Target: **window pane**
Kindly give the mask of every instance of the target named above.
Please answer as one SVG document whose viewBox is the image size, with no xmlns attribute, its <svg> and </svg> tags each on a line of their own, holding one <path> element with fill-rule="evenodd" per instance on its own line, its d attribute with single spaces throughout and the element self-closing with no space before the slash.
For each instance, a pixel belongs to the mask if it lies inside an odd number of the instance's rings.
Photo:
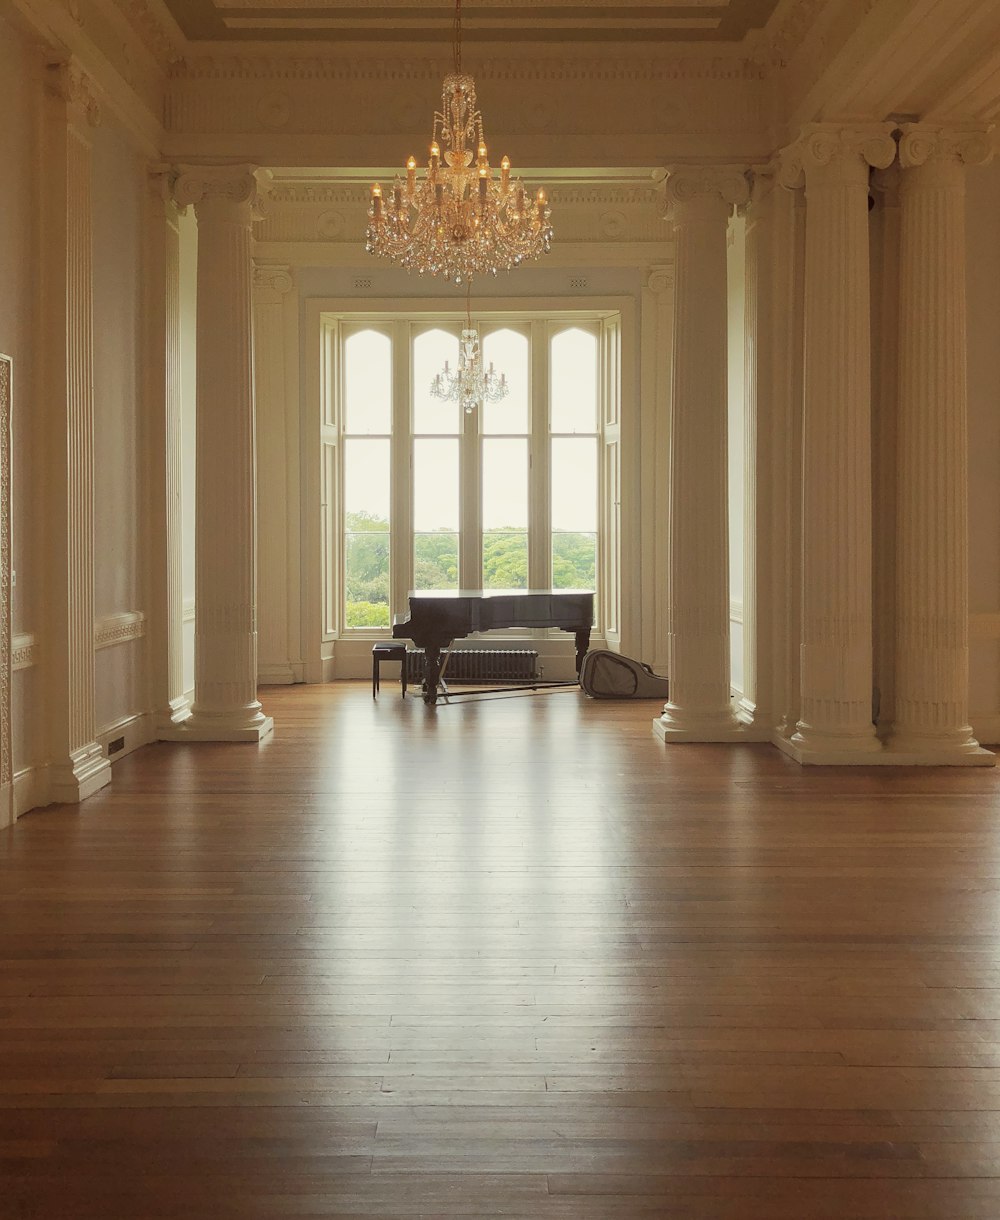
<svg viewBox="0 0 1000 1220">
<path fill-rule="evenodd" d="M 348 438 L 344 443 L 344 500 L 345 524 L 347 529 L 389 529 L 390 481 L 390 452 L 388 440 L 360 439 Z M 361 519 L 364 523 L 358 524 L 355 518 Z"/>
<path fill-rule="evenodd" d="M 493 590 L 524 589 L 528 587 L 528 539 L 526 531 L 498 531 L 484 531 L 482 540 L 483 556 L 483 588 Z"/>
<path fill-rule="evenodd" d="M 414 538 L 414 589 L 459 589 L 459 533 L 439 532 L 432 533 L 417 533 Z"/>
<path fill-rule="evenodd" d="M 596 553 L 597 538 L 595 533 L 577 532 L 553 533 L 552 544 L 552 587 L 556 589 L 566 589 L 595 591 Z"/>
<path fill-rule="evenodd" d="M 413 476 L 414 480 L 414 531 L 431 532 L 439 530 L 459 531 L 459 460 L 458 441 L 450 439 L 415 439 L 414 444 Z"/>
<path fill-rule="evenodd" d="M 526 529 L 528 524 L 528 472 L 526 439 L 487 439 L 482 442 L 483 463 L 482 478 L 482 526 L 484 530 L 498 530 Z"/>
<path fill-rule="evenodd" d="M 553 530 L 565 530 L 597 533 L 597 438 L 576 438 L 552 438 L 551 445 L 552 480 L 551 498 Z"/>
<path fill-rule="evenodd" d="M 345 539 L 345 596 L 346 626 L 351 627 L 384 627 L 389 625 L 389 574 L 390 540 L 388 531 L 346 532 Z"/>
<path fill-rule="evenodd" d="M 412 383 L 414 431 L 418 433 L 456 433 L 460 432 L 461 412 L 457 402 L 445 402 L 431 396 L 430 387 L 437 374 L 442 371 L 446 362 L 452 372 L 456 371 L 459 348 L 458 337 L 443 330 L 435 329 L 415 335 L 413 342 L 413 379 Z"/>
<path fill-rule="evenodd" d="M 526 433 L 530 430 L 528 409 L 530 376 L 529 363 L 529 345 L 527 336 L 508 329 L 502 329 L 485 334 L 482 341 L 484 367 L 488 369 L 492 361 L 496 374 L 505 376 L 509 392 L 506 397 L 495 403 L 484 403 L 482 429 L 485 434 Z"/>
<path fill-rule="evenodd" d="M 348 433 L 389 433 L 391 429 L 391 386 L 392 382 L 391 341 L 388 336 L 371 330 L 365 330 L 349 335 L 344 344 L 345 428 Z"/>
<path fill-rule="evenodd" d="M 598 343 L 596 334 L 576 328 L 558 333 L 552 338 L 550 380 L 551 408 L 550 424 L 553 432 L 595 433 L 597 426 L 597 403 Z"/>
<path fill-rule="evenodd" d="M 345 584 L 345 619 L 347 627 L 388 626 L 390 619 L 389 554 L 390 453 L 389 440 L 347 439 L 344 444 Z"/>
</svg>

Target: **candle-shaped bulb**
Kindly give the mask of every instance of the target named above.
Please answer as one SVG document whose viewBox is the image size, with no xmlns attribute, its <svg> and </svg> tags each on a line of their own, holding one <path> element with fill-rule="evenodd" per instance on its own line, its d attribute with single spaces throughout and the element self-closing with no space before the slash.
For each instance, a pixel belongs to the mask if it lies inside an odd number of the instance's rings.
<svg viewBox="0 0 1000 1220">
<path fill-rule="evenodd" d="M 408 193 L 412 196 L 415 190 L 416 178 L 416 162 L 415 157 L 411 155 L 407 160 L 406 166 L 407 170 L 407 187 Z"/>
<path fill-rule="evenodd" d="M 501 190 L 506 191 L 508 187 L 511 164 L 508 156 L 504 155 L 501 161 Z"/>
<path fill-rule="evenodd" d="M 487 148 L 484 142 L 480 141 L 478 148 L 478 160 L 480 164 L 485 164 L 487 157 Z"/>
<path fill-rule="evenodd" d="M 543 221 L 546 207 L 546 194 L 544 188 L 539 188 L 536 198 L 538 219 Z"/>
<path fill-rule="evenodd" d="M 415 172 L 416 168 L 416 161 L 414 156 L 410 155 L 407 160 L 407 172 Z"/>
<path fill-rule="evenodd" d="M 381 216 L 382 190 L 380 183 L 374 183 L 371 188 L 371 199 L 374 216 L 377 218 Z"/>
<path fill-rule="evenodd" d="M 440 157 L 440 150 L 439 146 L 436 141 L 431 143 L 430 150 L 430 156 L 435 159 Z"/>
</svg>

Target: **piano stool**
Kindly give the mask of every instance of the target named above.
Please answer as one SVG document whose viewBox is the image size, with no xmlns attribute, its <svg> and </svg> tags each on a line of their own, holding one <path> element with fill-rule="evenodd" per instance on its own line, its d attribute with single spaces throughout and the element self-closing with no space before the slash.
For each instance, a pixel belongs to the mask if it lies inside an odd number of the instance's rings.
<svg viewBox="0 0 1000 1220">
<path fill-rule="evenodd" d="M 405 698 L 407 687 L 407 649 L 405 644 L 376 643 L 372 649 L 372 694 L 375 699 L 380 686 L 379 679 L 380 663 L 386 661 L 398 661 L 400 665 L 400 675 L 402 690 L 402 697 Z"/>
</svg>

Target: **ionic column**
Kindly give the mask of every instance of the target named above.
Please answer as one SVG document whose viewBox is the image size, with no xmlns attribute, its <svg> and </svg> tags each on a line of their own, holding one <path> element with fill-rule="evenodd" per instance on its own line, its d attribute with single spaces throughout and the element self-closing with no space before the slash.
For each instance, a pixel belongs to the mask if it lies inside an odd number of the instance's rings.
<svg viewBox="0 0 1000 1220">
<path fill-rule="evenodd" d="M 249 164 L 183 168 L 174 184 L 174 197 L 180 205 L 194 204 L 198 227 L 197 312 L 195 696 L 191 717 L 176 731 L 189 740 L 259 740 L 274 727 L 257 700 L 256 532 L 255 441 L 252 312 L 251 228 L 261 196 L 262 173 Z"/>
<path fill-rule="evenodd" d="M 742 167 L 675 167 L 666 182 L 675 239 L 675 285 L 670 450 L 667 518 L 669 535 L 668 668 L 671 698 L 653 729 L 664 740 L 715 741 L 736 739 L 741 731 L 731 707 L 730 686 L 727 418 L 727 225 L 734 206 L 747 202 L 748 182 Z"/>
<path fill-rule="evenodd" d="M 92 83 L 75 62 L 47 68 L 46 127 L 41 281 L 46 332 L 43 377 L 49 433 L 45 541 L 50 567 L 44 659 L 50 751 L 49 798 L 57 801 L 78 802 L 111 781 L 111 767 L 96 739 L 94 633 L 94 432 L 92 151 L 90 132 L 100 121 L 100 109 Z"/>
<path fill-rule="evenodd" d="M 872 626 L 870 284 L 868 228 L 869 166 L 887 167 L 896 155 L 891 123 L 854 126 L 808 125 L 798 142 L 783 154 L 782 181 L 793 186 L 804 176 L 807 203 L 805 264 L 801 668 L 800 718 L 790 743 L 792 754 L 803 762 L 853 763 L 881 750 L 872 721 Z"/>
<path fill-rule="evenodd" d="M 993 756 L 977 745 L 968 722 L 968 519 L 965 243 L 965 166 L 986 162 L 991 152 L 985 130 L 945 128 L 928 124 L 907 124 L 901 136 L 898 426 L 897 430 L 896 625 L 894 718 L 889 747 L 923 762 L 992 762 Z"/>
</svg>

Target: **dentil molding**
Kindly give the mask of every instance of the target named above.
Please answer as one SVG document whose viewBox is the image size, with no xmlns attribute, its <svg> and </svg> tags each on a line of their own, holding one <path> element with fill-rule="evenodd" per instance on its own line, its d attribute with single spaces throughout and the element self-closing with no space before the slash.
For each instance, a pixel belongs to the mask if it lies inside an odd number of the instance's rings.
<svg viewBox="0 0 1000 1220">
<path fill-rule="evenodd" d="M 483 60 L 470 69 L 477 80 L 543 82 L 574 80 L 593 81 L 726 80 L 762 80 L 763 66 L 740 52 L 728 55 L 633 59 L 576 58 L 520 58 Z M 370 59 L 333 56 L 300 57 L 211 55 L 190 57 L 172 66 L 170 76 L 176 80 L 245 80 L 428 81 L 439 82 L 444 72 L 441 59 Z"/>
</svg>

